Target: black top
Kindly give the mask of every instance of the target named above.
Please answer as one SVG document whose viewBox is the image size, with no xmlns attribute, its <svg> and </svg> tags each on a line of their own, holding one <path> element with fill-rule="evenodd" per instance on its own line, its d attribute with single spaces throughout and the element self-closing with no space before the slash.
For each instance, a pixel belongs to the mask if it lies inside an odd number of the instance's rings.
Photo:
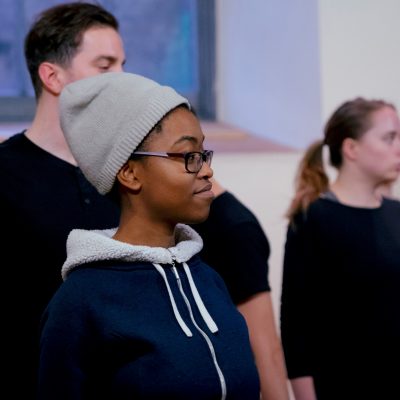
<svg viewBox="0 0 400 400">
<path fill-rule="evenodd" d="M 259 222 L 253 213 L 247 208 L 234 196 L 230 192 L 225 192 L 213 200 L 208 219 L 203 223 L 191 226 L 203 237 L 204 247 L 200 254 L 202 258 L 222 276 L 227 286 L 233 301 L 237 304 L 262 291 L 270 291 L 268 280 L 268 260 L 270 252 L 269 242 Z"/>
<path fill-rule="evenodd" d="M 26 138 L 22 132 L 0 144 L 0 207 L 2 211 L 0 236 L 1 250 L 2 285 L 2 320 L 6 327 L 5 333 L 7 338 L 3 345 L 8 353 L 1 352 L 6 373 L 4 381 L 11 385 L 14 398 L 33 398 L 34 382 L 36 374 L 36 366 L 38 343 L 38 326 L 43 310 L 61 282 L 61 267 L 66 257 L 66 239 L 72 228 L 94 229 L 118 226 L 119 211 L 116 205 L 96 191 L 94 187 L 87 181 L 79 169 L 41 149 Z M 6 297 L 5 290 L 12 293 Z"/>
<path fill-rule="evenodd" d="M 285 249 L 281 311 L 281 331 L 289 378 L 313 375 L 319 399 L 370 399 L 397 398 L 398 388 L 397 365 L 400 353 L 400 202 L 384 198 L 381 207 L 371 209 L 347 206 L 325 198 L 320 198 L 312 204 L 305 216 L 298 215 L 293 226 L 288 227 Z"/>
</svg>

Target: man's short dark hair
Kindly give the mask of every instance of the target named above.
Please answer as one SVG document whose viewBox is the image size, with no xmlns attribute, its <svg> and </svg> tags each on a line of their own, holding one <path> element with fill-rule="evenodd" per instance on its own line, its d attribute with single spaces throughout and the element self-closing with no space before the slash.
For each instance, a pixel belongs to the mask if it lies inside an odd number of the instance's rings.
<svg viewBox="0 0 400 400">
<path fill-rule="evenodd" d="M 101 26 L 110 27 L 118 31 L 119 29 L 119 23 L 115 17 L 101 6 L 97 4 L 82 2 L 72 2 L 55 6 L 47 9 L 40 13 L 31 27 L 25 39 L 24 49 L 27 66 L 30 74 L 36 97 L 37 98 L 41 95 L 42 89 L 42 84 L 38 72 L 40 64 L 47 61 L 67 67 L 75 55 L 81 43 L 83 35 L 87 30 L 95 26 Z"/>
</svg>

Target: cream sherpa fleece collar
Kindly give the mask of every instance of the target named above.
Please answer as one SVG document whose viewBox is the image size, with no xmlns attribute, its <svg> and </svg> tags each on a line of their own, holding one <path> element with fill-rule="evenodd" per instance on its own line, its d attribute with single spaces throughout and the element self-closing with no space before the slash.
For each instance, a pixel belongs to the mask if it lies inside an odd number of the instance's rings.
<svg viewBox="0 0 400 400">
<path fill-rule="evenodd" d="M 187 261 L 201 250 L 203 246 L 203 242 L 200 236 L 189 226 L 182 224 L 178 224 L 175 231 L 176 243 L 174 247 L 169 248 L 142 246 L 135 246 L 112 239 L 117 229 L 97 230 L 84 230 L 78 229 L 72 230 L 67 239 L 67 258 L 62 268 L 62 276 L 64 280 L 67 278 L 68 273 L 76 267 L 80 265 L 97 261 L 109 260 L 132 261 L 145 261 L 153 263 L 165 264 L 172 263 L 174 258 L 177 262 L 182 263 Z"/>
</svg>

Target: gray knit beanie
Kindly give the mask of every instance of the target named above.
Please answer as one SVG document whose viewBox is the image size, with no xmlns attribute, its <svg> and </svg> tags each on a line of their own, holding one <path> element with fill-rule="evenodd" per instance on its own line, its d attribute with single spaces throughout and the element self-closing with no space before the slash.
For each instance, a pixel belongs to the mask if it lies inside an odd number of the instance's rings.
<svg viewBox="0 0 400 400">
<path fill-rule="evenodd" d="M 172 88 L 161 85 L 147 78 L 134 74 L 122 72 L 109 72 L 73 82 L 65 87 L 60 95 L 60 118 L 61 126 L 72 153 L 83 173 L 87 178 L 101 194 L 105 194 L 112 189 L 117 174 L 132 153 L 157 123 L 170 111 L 179 105 L 184 104 L 189 106 L 189 102 Z"/>
</svg>

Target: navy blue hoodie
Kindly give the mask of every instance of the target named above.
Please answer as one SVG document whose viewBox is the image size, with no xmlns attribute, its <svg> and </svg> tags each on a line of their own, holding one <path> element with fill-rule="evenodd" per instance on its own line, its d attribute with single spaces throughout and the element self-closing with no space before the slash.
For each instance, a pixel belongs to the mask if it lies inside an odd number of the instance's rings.
<svg viewBox="0 0 400 400">
<path fill-rule="evenodd" d="M 259 399 L 259 380 L 250 346 L 247 328 L 244 320 L 232 302 L 221 277 L 197 256 L 202 247 L 201 237 L 188 226 L 179 224 L 176 229 L 176 246 L 169 249 L 130 245 L 111 239 L 116 230 L 90 231 L 72 230 L 67 243 L 67 259 L 62 270 L 64 282 L 51 301 L 44 315 L 42 323 L 39 392 L 39 400 L 118 399 Z"/>
</svg>

